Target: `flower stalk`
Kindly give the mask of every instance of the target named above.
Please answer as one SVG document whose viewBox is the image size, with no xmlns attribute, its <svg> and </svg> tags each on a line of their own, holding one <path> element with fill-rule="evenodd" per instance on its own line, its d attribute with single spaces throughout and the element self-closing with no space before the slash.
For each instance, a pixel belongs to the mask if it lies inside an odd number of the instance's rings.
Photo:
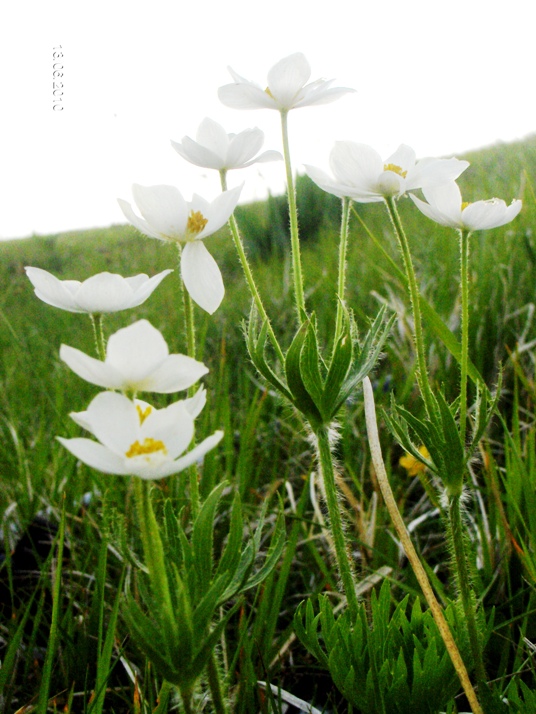
<svg viewBox="0 0 536 714">
<path fill-rule="evenodd" d="M 399 245 L 402 255 L 406 274 L 411 305 L 414 318 L 414 338 L 417 354 L 418 367 L 417 376 L 419 386 L 429 418 L 434 414 L 434 402 L 428 377 L 420 302 L 419 291 L 408 241 L 393 197 L 386 197 L 385 202 Z"/>
<path fill-rule="evenodd" d="M 346 263 L 347 245 L 350 215 L 352 201 L 345 197 L 342 200 L 342 206 L 340 236 L 339 251 L 338 280 L 338 296 L 334 342 L 335 345 L 342 332 L 343 320 L 343 307 L 345 298 L 346 278 Z"/>
<path fill-rule="evenodd" d="M 460 438 L 463 444 L 465 444 L 467 413 L 467 391 L 469 336 L 469 241 L 470 231 L 462 228 L 459 232 L 460 234 L 460 266 L 461 300 L 461 348 L 460 371 L 460 405 L 459 409 L 460 429 Z"/>
<path fill-rule="evenodd" d="M 367 376 L 363 381 L 364 398 L 367 433 L 372 461 L 383 498 L 393 524 L 434 618 L 444 643 L 471 707 L 473 714 L 483 714 L 483 710 L 470 680 L 468 672 L 439 603 L 436 598 L 425 570 L 414 547 L 397 505 L 387 476 L 380 445 L 373 392 L 370 380 Z"/>
<path fill-rule="evenodd" d="M 299 239 L 299 234 L 295 184 L 292 169 L 290 154 L 288 128 L 288 110 L 281 110 L 281 122 L 284 159 L 286 174 L 290 227 L 293 275 L 295 298 L 299 321 L 301 322 L 303 313 L 305 312 L 305 303 Z"/>
<path fill-rule="evenodd" d="M 460 594 L 469 636 L 471 651 L 475 665 L 476 676 L 479 684 L 484 684 L 487 678 L 484 665 L 477 625 L 473 594 L 470 582 L 464 539 L 462 516 L 462 504 L 460 496 L 450 496 L 448 502 L 448 517 L 457 577 L 457 583 Z"/>
<path fill-rule="evenodd" d="M 187 353 L 190 358 L 195 359 L 196 349 L 195 321 L 194 316 L 193 301 L 181 278 L 185 329 L 187 340 Z M 190 486 L 190 505 L 193 519 L 195 520 L 200 509 L 199 478 L 199 470 L 197 464 L 193 463 L 187 470 L 189 486 Z M 188 389 L 188 396 L 192 397 L 196 391 L 193 386 Z M 195 433 L 192 442 L 195 445 Z M 180 244 L 178 247 L 180 253 Z"/>
<path fill-rule="evenodd" d="M 350 612 L 353 620 L 357 617 L 358 609 L 358 601 L 356 593 L 356 584 L 344 534 L 335 479 L 335 473 L 329 435 L 329 428 L 324 425 L 315 430 L 318 453 L 318 458 L 324 485 L 325 496 L 328 510 L 331 534 L 333 538 L 337 565 Z"/>
<path fill-rule="evenodd" d="M 104 318 L 102 313 L 90 313 L 90 317 L 92 325 L 95 343 L 96 352 L 100 361 L 105 361 L 106 355 L 106 351 L 103 327 L 103 322 Z"/>
<path fill-rule="evenodd" d="M 233 212 L 229 219 L 229 226 L 233 240 L 248 286 L 262 321 L 266 322 L 269 336 L 278 358 L 283 365 L 284 363 L 284 354 L 274 332 L 251 271 L 240 235 L 238 225 Z M 227 185 L 226 170 L 221 170 L 220 175 L 222 190 L 227 192 Z"/>
</svg>

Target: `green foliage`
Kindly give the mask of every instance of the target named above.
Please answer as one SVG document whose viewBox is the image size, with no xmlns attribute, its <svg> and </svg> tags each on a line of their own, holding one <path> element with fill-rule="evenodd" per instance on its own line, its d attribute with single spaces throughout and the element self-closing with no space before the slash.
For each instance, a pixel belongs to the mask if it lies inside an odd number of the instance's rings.
<svg viewBox="0 0 536 714">
<path fill-rule="evenodd" d="M 415 600 L 408 613 L 409 595 L 398 603 L 391 615 L 391 593 L 389 583 L 385 580 L 378 597 L 373 590 L 370 606 L 370 624 L 365 605 L 361 604 L 356 622 L 351 622 L 349 610 L 335 618 L 329 598 L 319 597 L 319 613 L 315 616 L 311 601 L 302 604 L 296 614 L 295 623 L 297 634 L 308 649 L 330 673 L 346 700 L 366 714 L 436 714 L 445 708 L 459 690 L 459 682 L 430 611 L 422 612 L 419 599 Z M 455 607 L 447 608 L 446 615 L 451 627 L 457 623 Z M 468 644 L 463 628 L 457 627 L 460 647 Z"/>
<path fill-rule="evenodd" d="M 382 307 L 360 345 L 355 322 L 347 310 L 342 305 L 343 323 L 341 334 L 337 335 L 331 359 L 327 365 L 320 352 L 315 316 L 305 317 L 285 356 L 285 381 L 279 378 L 268 363 L 265 354 L 267 338 L 267 323 L 263 324 L 259 330 L 257 315 L 252 311 L 246 333 L 247 342 L 250 358 L 262 376 L 284 397 L 289 401 L 307 418 L 313 429 L 330 424 L 344 403 L 353 393 L 362 381 L 376 366 L 380 353 L 394 322 L 394 316 L 385 321 L 386 310 Z"/>
<path fill-rule="evenodd" d="M 41 685 L 65 711 L 165 712 L 179 707 L 144 654 L 134 646 L 123 618 L 114 619 L 124 570 L 130 573 L 131 595 L 154 642 L 157 630 L 151 590 L 138 559 L 130 481 L 102 476 L 77 463 L 55 442 L 55 435 L 79 435 L 67 414 L 85 409 L 96 388 L 82 382 L 57 359 L 61 342 L 92 353 L 90 322 L 37 301 L 22 268 L 34 264 L 62 278 L 84 279 L 104 269 L 130 276 L 178 266 L 175 248 L 142 237 L 127 226 L 0 243 L 0 485 L 0 508 L 6 556 L 0 574 L 9 595 L 0 620 L 0 688 L 6 713 L 37 702 Z M 233 591 L 252 561 L 237 523 L 259 524 L 262 503 L 285 482 L 288 494 L 282 500 L 291 525 L 284 557 L 261 584 L 226 601 L 223 617 L 240 601 L 239 612 L 230 615 L 222 642 L 230 662 L 226 672 L 239 714 L 270 711 L 257 694 L 256 680 L 281 681 L 281 686 L 320 707 L 338 714 L 348 711 L 348 704 L 340 703 L 327 676 L 326 693 L 315 689 L 321 675 L 293 637 L 291 619 L 297 602 L 306 595 L 338 587 L 328 544 L 311 505 L 305 478 L 311 471 L 312 451 L 291 411 L 273 398 L 272 386 L 293 400 L 283 365 L 273 366 L 271 348 L 262 324 L 250 333 L 251 360 L 266 371 L 267 389 L 257 381 L 238 325 L 249 315 L 250 301 L 226 230 L 208 239 L 225 278 L 225 306 L 209 319 L 198 311 L 199 356 L 211 369 L 204 382 L 214 407 L 200 415 L 200 434 L 224 427 L 222 448 L 206 457 L 199 486 L 202 500 L 225 478 L 240 494 L 240 506 L 227 515 L 224 494 L 212 516 L 207 510 L 195 533 L 187 526 L 188 490 L 185 479 L 169 479 L 161 485 L 165 506 L 158 503 L 167 557 L 180 565 L 169 569 L 175 599 L 192 618 L 203 597 L 190 603 L 190 593 L 212 592 L 197 616 L 208 623 L 207 638 L 220 620 L 207 618 L 211 597 Z M 536 578 L 536 429 L 534 425 L 534 319 L 536 184 L 536 136 L 525 141 L 493 147 L 468 156 L 473 164 L 460 181 L 465 199 L 524 197 L 523 213 L 510 226 L 473 235 L 471 243 L 470 392 L 472 431 L 471 440 L 480 450 L 471 459 L 469 550 L 476 598 L 487 619 L 493 606 L 498 614 L 485 656 L 488 675 L 514 712 L 532 712 L 535 707 L 534 658 L 526 642 L 535 642 Z M 294 366 L 316 412 L 325 414 L 340 400 L 344 413 L 336 452 L 350 499 L 340 498 L 357 570 L 364 576 L 386 566 L 409 597 L 397 635 L 403 643 L 418 588 L 394 541 L 370 469 L 357 383 L 347 385 L 348 342 L 330 343 L 335 308 L 339 201 L 297 182 L 308 314 L 313 314 L 295 346 Z M 422 406 L 416 395 L 406 290 L 398 254 L 381 205 L 357 205 L 350 224 L 346 305 L 364 335 L 381 302 L 397 319 L 375 370 L 375 397 L 386 408 L 394 392 L 397 404 L 423 422 Z M 422 294 L 421 302 L 433 387 L 439 384 L 455 421 L 459 371 L 457 245 L 451 231 L 427 221 L 403 198 L 399 208 L 409 238 Z M 284 197 L 271 197 L 269 202 L 240 207 L 238 217 L 259 287 L 281 344 L 290 345 L 296 337 L 287 252 L 287 217 Z M 46 645 L 52 622 L 51 558 L 40 563 L 22 601 L 11 591 L 10 554 L 37 512 L 44 510 L 58 524 L 64 496 L 70 556 L 62 568 L 61 605 L 56 632 L 56 655 L 42 685 Z M 397 467 L 400 450 L 388 429 L 380 425 L 389 478 L 439 594 L 451 596 L 442 527 L 419 484 Z M 132 312 L 106 318 L 106 333 L 144 317 L 164 332 L 171 351 L 185 351 L 177 275 L 170 275 L 150 300 Z M 476 384 L 496 385 L 502 362 L 505 379 L 496 394 L 502 419 L 489 422 L 494 399 Z M 269 505 L 258 549 L 264 551 L 273 534 L 277 516 Z M 393 650 L 391 680 L 396 667 L 413 673 L 413 661 L 399 652 Z M 188 576 L 186 563 L 199 552 L 210 570 Z M 408 452 L 421 444 L 411 426 L 400 441 Z M 339 352 L 331 376 L 324 345 Z M 231 539 L 240 544 L 238 562 L 225 547 Z M 318 648 L 327 657 L 320 618 Z M 158 395 L 154 405 L 165 406 L 171 398 Z M 213 560 L 200 541 L 212 542 Z M 421 668 L 426 654 L 415 645 Z"/>
<path fill-rule="evenodd" d="M 153 529 L 154 516 L 149 495 L 145 491 L 140 516 L 148 576 L 140 574 L 138 580 L 141 603 L 131 591 L 128 595 L 123 614 L 134 640 L 164 679 L 176 685 L 186 699 L 190 696 L 196 682 L 206 668 L 225 627 L 239 604 L 238 600 L 221 615 L 220 609 L 263 581 L 275 566 L 281 554 L 285 535 L 281 517 L 277 522 L 268 552 L 261 567 L 253 569 L 260 548 L 266 505 L 255 533 L 244 546 L 242 542 L 244 526 L 239 495 L 235 497 L 231 513 L 227 543 L 216 563 L 214 553 L 213 534 L 217 508 L 225 485 L 220 483 L 207 498 L 193 523 L 191 534 L 187 535 L 177 515 L 167 501 L 164 507 L 165 536 L 161 542 L 157 530 Z"/>
</svg>

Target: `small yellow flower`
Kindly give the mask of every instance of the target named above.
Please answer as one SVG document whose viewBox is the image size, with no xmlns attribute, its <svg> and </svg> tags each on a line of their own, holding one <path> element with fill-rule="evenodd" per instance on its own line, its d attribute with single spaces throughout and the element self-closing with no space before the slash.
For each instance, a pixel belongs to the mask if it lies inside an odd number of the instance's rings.
<svg viewBox="0 0 536 714">
<path fill-rule="evenodd" d="M 415 476 L 421 473 L 424 473 L 426 469 L 426 465 L 410 454 L 406 453 L 403 457 L 400 458 L 399 463 L 407 472 L 408 476 Z M 429 459 L 430 455 L 428 449 L 423 445 L 419 447 L 419 452 L 424 458 Z"/>
</svg>

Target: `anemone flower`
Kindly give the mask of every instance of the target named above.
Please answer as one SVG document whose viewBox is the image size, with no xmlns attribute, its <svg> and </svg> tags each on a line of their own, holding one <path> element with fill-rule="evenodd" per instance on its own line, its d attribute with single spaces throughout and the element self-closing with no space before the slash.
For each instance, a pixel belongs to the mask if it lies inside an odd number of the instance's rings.
<svg viewBox="0 0 536 714">
<path fill-rule="evenodd" d="M 457 178 L 470 164 L 455 158 L 445 159 L 426 158 L 416 161 L 415 151 L 407 145 L 401 145 L 396 152 L 384 161 L 374 149 L 366 145 L 349 141 L 340 141 L 335 143 L 330 155 L 330 165 L 334 178 L 317 167 L 305 166 L 308 176 L 321 188 L 327 192 L 359 202 L 378 202 L 390 197 L 398 198 L 410 190 L 414 189 L 440 185 Z"/>
<path fill-rule="evenodd" d="M 229 68 L 234 83 L 223 86 L 218 91 L 218 95 L 223 104 L 230 107 L 240 109 L 250 109 L 269 108 L 284 112 L 294 108 L 329 103 L 354 90 L 349 88 L 331 87 L 334 80 L 317 80 L 308 84 L 311 72 L 310 64 L 302 53 L 295 53 L 277 62 L 270 70 L 268 74 L 268 83 L 265 90 L 258 84 L 246 79 Z"/>
<path fill-rule="evenodd" d="M 92 468 L 107 474 L 136 476 L 148 480 L 159 479 L 179 472 L 199 460 L 221 440 L 223 432 L 217 431 L 188 452 L 184 453 L 191 441 L 194 433 L 194 423 L 192 415 L 181 401 L 159 410 L 144 402 L 130 400 L 123 395 L 112 392 L 102 392 L 96 396 L 82 415 L 82 424 L 99 441 L 83 438 L 57 438 L 74 456 Z M 79 423 L 78 414 L 74 413 L 70 416 Z"/>
<path fill-rule="evenodd" d="M 114 389 L 129 393 L 147 392 L 170 393 L 187 389 L 209 371 L 205 365 L 188 356 L 180 354 L 170 354 L 165 340 L 161 333 L 146 320 L 141 320 L 115 332 L 108 340 L 105 361 L 98 360 L 73 347 L 62 345 L 60 349 L 60 358 L 80 377 L 90 383 L 108 389 Z"/>
<path fill-rule="evenodd" d="M 134 184 L 132 188 L 133 198 L 142 217 L 137 216 L 130 204 L 122 199 L 117 200 L 126 218 L 141 232 L 150 237 L 164 241 L 185 244 L 181 254 L 181 277 L 191 297 L 198 305 L 211 314 L 219 307 L 224 295 L 224 288 L 221 273 L 216 263 L 204 245 L 203 240 L 221 228 L 228 221 L 238 202 L 241 186 L 222 193 L 212 203 L 195 194 L 191 202 L 187 202 L 175 186 L 161 185 L 147 187 Z"/>
<path fill-rule="evenodd" d="M 172 146 L 184 159 L 197 166 L 223 171 L 245 168 L 255 163 L 266 162 L 283 159 L 279 152 L 271 150 L 258 154 L 264 142 L 264 133 L 258 128 L 247 129 L 237 134 L 228 134 L 221 125 L 209 118 L 205 118 L 199 126 L 195 141 L 188 136 L 184 136 L 181 143 L 171 141 Z"/>
<path fill-rule="evenodd" d="M 490 229 L 501 226 L 513 220 L 518 214 L 522 207 L 522 200 L 513 200 L 511 204 L 507 205 L 504 200 L 495 198 L 469 203 L 464 203 L 458 185 L 452 181 L 442 186 L 423 188 L 423 193 L 427 202 L 423 201 L 410 193 L 410 196 L 421 212 L 429 218 L 442 225 L 462 230 L 470 231 Z"/>
<path fill-rule="evenodd" d="M 74 280 L 60 280 L 45 270 L 34 267 L 25 267 L 26 273 L 35 289 L 35 294 L 45 303 L 70 312 L 96 314 L 110 313 L 138 306 L 148 298 L 160 283 L 172 270 L 166 270 L 150 278 L 146 274 L 141 274 L 131 277 L 125 278 L 120 275 L 107 272 L 100 273 L 89 278 L 82 282 Z"/>
</svg>

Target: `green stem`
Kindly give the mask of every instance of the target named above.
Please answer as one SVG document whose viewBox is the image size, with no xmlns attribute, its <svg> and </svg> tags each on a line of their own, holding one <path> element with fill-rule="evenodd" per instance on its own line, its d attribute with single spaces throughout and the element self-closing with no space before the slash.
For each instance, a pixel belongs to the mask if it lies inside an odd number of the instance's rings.
<svg viewBox="0 0 536 714">
<path fill-rule="evenodd" d="M 397 210 L 394 197 L 386 197 L 385 202 L 399 245 L 402 255 L 408 283 L 409 293 L 414 320 L 414 338 L 417 354 L 418 366 L 417 375 L 419 386 L 429 418 L 434 414 L 434 400 L 428 378 L 425 349 L 420 306 L 420 296 L 408 241 Z"/>
<path fill-rule="evenodd" d="M 188 356 L 194 359 L 196 358 L 196 338 L 193 301 L 182 280 L 181 281 L 184 315 L 185 329 L 187 340 L 187 352 Z M 195 520 L 200 508 L 199 479 L 198 464 L 193 464 L 187 470 L 190 489 L 190 501 L 192 516 Z M 188 396 L 192 397 L 197 390 L 194 384 L 188 390 Z"/>
<path fill-rule="evenodd" d="M 461 289 L 461 348 L 460 371 L 460 436 L 462 444 L 465 444 L 467 413 L 467 393 L 469 322 L 469 238 L 470 232 L 464 229 L 460 230 L 460 267 Z"/>
<path fill-rule="evenodd" d="M 398 509 L 388 478 L 382 454 L 378 431 L 373 391 L 370 380 L 367 376 L 363 381 L 364 398 L 367 433 L 371 454 L 372 461 L 378 482 L 388 511 L 408 559 L 426 599 L 457 674 L 459 678 L 472 710 L 473 714 L 484 714 L 470 680 L 467 670 L 440 605 L 436 598 L 425 570 L 414 547 L 402 517 Z"/>
<path fill-rule="evenodd" d="M 340 235 L 338 275 L 338 296 L 334 345 L 336 344 L 342 330 L 343 312 L 343 308 L 345 297 L 346 275 L 346 263 L 347 245 L 349 222 L 351 208 L 352 204 L 351 200 L 346 197 L 342 199 L 342 209 Z"/>
<path fill-rule="evenodd" d="M 212 697 L 212 703 L 215 714 L 228 714 L 228 709 L 222 693 L 219 668 L 216 659 L 214 650 L 208 661 L 207 668 L 208 682 Z"/>
<path fill-rule="evenodd" d="M 184 709 L 185 714 L 194 714 L 194 708 L 192 702 L 192 696 L 193 692 L 191 690 L 185 691 L 181 690 L 181 697 Z"/>
<path fill-rule="evenodd" d="M 229 220 L 229 225 L 231 233 L 247 283 L 261 319 L 267 323 L 268 333 L 281 364 L 284 364 L 284 354 L 278 342 L 263 304 L 262 300 L 253 277 L 241 239 L 237 222 L 233 213 Z M 220 174 L 222 190 L 227 191 L 226 170 L 221 170 Z"/>
<path fill-rule="evenodd" d="M 475 665 L 475 669 L 478 683 L 484 683 L 487 679 L 480 644 L 476 619 L 473 594 L 470 582 L 463 532 L 461 496 L 449 496 L 448 515 L 454 555 L 458 587 L 460 594 L 469 636 L 471 651 Z"/>
<path fill-rule="evenodd" d="M 331 530 L 339 573 L 352 617 L 352 621 L 356 621 L 358 610 L 358 602 L 355 582 L 345 540 L 341 515 L 339 506 L 332 452 L 329 441 L 328 426 L 321 426 L 315 433 L 317 438 L 319 463 L 323 480 Z"/>
<path fill-rule="evenodd" d="M 296 193 L 291 163 L 289 146 L 288 131 L 288 110 L 281 110 L 281 116 L 283 147 L 286 174 L 290 224 L 291 246 L 294 286 L 296 306 L 300 323 L 302 319 L 302 315 L 305 311 L 305 303 L 302 272 L 299 238 L 298 220 L 296 198 Z"/>
<path fill-rule="evenodd" d="M 90 317 L 93 329 L 96 351 L 100 360 L 104 361 L 106 356 L 106 350 L 103 329 L 103 313 L 90 313 Z"/>
<path fill-rule="evenodd" d="M 196 358 L 196 344 L 195 327 L 193 303 L 191 298 L 184 284 L 181 279 L 182 285 L 182 291 L 184 314 L 185 328 L 187 340 L 187 352 L 188 356 L 194 359 Z"/>
</svg>

